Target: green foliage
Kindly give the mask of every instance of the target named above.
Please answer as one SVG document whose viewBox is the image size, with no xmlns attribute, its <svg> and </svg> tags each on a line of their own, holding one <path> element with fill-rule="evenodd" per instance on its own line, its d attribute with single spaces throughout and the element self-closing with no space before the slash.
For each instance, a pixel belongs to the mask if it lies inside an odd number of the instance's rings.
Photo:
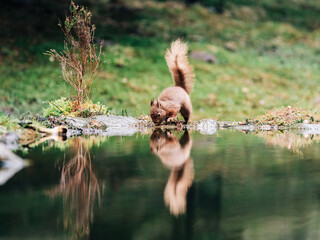
<svg viewBox="0 0 320 240">
<path fill-rule="evenodd" d="M 47 108 L 43 108 L 43 114 L 45 117 L 54 116 L 61 116 L 82 117 L 88 117 L 96 115 L 105 115 L 109 113 L 109 109 L 107 106 L 103 105 L 99 102 L 95 104 L 90 101 L 90 100 L 82 104 L 80 108 L 76 107 L 74 107 L 75 103 L 69 99 L 63 98 L 58 99 L 53 101 L 49 101 L 49 107 Z"/>
<path fill-rule="evenodd" d="M 7 131 L 14 130 L 18 128 L 19 126 L 17 122 L 17 120 L 12 118 L 7 115 L 6 115 L 1 112 L 0 113 L 0 134 L 5 133 Z"/>
<path fill-rule="evenodd" d="M 127 109 L 122 109 L 121 111 L 121 115 L 124 116 L 128 116 Z"/>
<path fill-rule="evenodd" d="M 49 107 L 47 108 L 43 108 L 43 114 L 45 117 L 54 116 L 68 115 L 68 113 L 70 113 L 72 109 L 72 101 L 68 100 L 70 99 L 63 98 L 61 98 L 53 101 L 49 101 Z"/>
</svg>

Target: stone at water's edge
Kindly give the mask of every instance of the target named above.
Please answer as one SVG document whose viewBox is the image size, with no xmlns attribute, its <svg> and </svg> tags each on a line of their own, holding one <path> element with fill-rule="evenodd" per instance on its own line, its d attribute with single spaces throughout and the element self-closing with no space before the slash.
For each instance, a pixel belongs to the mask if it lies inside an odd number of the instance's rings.
<svg viewBox="0 0 320 240">
<path fill-rule="evenodd" d="M 302 123 L 300 124 L 296 124 L 291 127 L 291 129 L 295 129 L 302 133 L 303 134 L 320 134 L 320 124 L 308 124 Z"/>
<path fill-rule="evenodd" d="M 107 127 L 121 127 L 130 126 L 138 123 L 139 121 L 133 117 L 119 116 L 99 115 L 100 116 L 95 116 L 88 118 L 86 118 L 66 117 L 65 120 L 67 124 L 76 128 L 85 128 L 90 127 L 90 125 L 92 121 L 96 121 L 101 124 Z"/>
<path fill-rule="evenodd" d="M 77 128 L 84 128 L 88 126 L 91 120 L 89 122 L 89 119 L 73 117 L 67 117 L 66 116 L 65 121 L 68 125 L 69 126 L 71 126 Z"/>
<path fill-rule="evenodd" d="M 212 135 L 216 133 L 219 127 L 218 122 L 214 120 L 210 119 L 202 119 L 202 120 L 195 122 L 195 130 L 200 132 L 202 134 Z"/>
<path fill-rule="evenodd" d="M 123 116 L 117 116 L 101 115 L 88 118 L 65 117 L 67 118 L 63 119 L 69 128 L 74 128 L 81 129 L 81 131 L 68 129 L 68 136 L 71 136 L 85 134 L 87 135 L 94 134 L 105 136 L 126 135 L 133 135 L 134 133 L 142 131 L 149 128 L 154 126 L 144 120 L 137 120 L 136 118 Z M 215 134 L 219 127 L 218 122 L 212 119 L 202 119 L 201 121 L 197 121 L 185 127 L 198 131 L 203 134 Z M 106 128 L 102 130 L 97 129 L 96 130 L 94 125 L 102 125 Z M 169 125 L 170 128 L 175 126 Z"/>
<path fill-rule="evenodd" d="M 155 126 L 150 121 L 138 119 L 132 117 L 100 115 L 88 118 L 66 117 L 62 117 L 54 119 L 54 126 L 64 125 L 68 127 L 68 129 L 66 137 L 71 137 L 85 135 L 114 136 L 130 136 L 138 132 L 151 133 Z M 320 124 L 296 124 L 292 126 L 285 126 L 257 125 L 235 122 L 218 121 L 211 119 L 203 119 L 199 121 L 191 122 L 187 125 L 183 125 L 179 124 L 175 125 L 160 125 L 161 128 L 176 130 L 180 130 L 187 129 L 199 132 L 202 134 L 211 135 L 215 134 L 220 129 L 232 129 L 249 132 L 266 131 L 276 131 L 280 129 L 283 130 L 292 131 L 296 133 L 316 134 L 320 134 Z M 7 148 L 14 150 L 20 146 L 19 139 L 21 136 L 21 131 L 16 133 L 7 133 L 1 136 L 0 137 L 0 142 L 4 143 Z M 57 131 L 56 133 L 47 134 L 53 136 L 60 135 Z"/>
<path fill-rule="evenodd" d="M 130 136 L 137 132 L 139 130 L 136 126 L 140 121 L 132 117 L 120 116 L 116 116 L 98 115 L 100 116 L 96 116 L 92 117 L 92 120 L 98 121 L 100 123 L 106 126 L 107 128 L 100 133 L 99 135 L 104 136 Z"/>
<path fill-rule="evenodd" d="M 22 159 L 18 156 L 8 149 L 8 147 L 2 143 L 0 143 L 0 158 L 2 163 L 0 179 L 0 186 L 6 183 L 8 179 L 9 179 L 16 173 L 29 164 L 28 162 Z"/>
<path fill-rule="evenodd" d="M 18 133 L 12 132 L 10 132 L 3 135 L 2 140 L 0 137 L 0 142 L 2 141 L 5 146 L 10 150 L 14 150 L 18 149 L 20 145 L 19 144 L 18 142 L 20 137 Z"/>
<path fill-rule="evenodd" d="M 96 120 L 102 123 L 106 126 L 115 127 L 132 126 L 140 121 L 132 117 L 120 116 L 115 116 L 101 115 L 99 116 L 95 116 L 90 119 Z"/>
<path fill-rule="evenodd" d="M 82 129 L 80 130 L 75 130 L 69 129 L 67 135 L 69 137 L 77 135 L 90 135 L 113 136 L 129 136 L 135 134 L 139 130 L 137 126 L 140 123 L 144 121 L 135 119 L 137 118 L 122 116 L 99 115 L 100 116 L 95 116 L 88 118 L 67 117 L 63 120 L 68 126 L 70 128 Z"/>
<path fill-rule="evenodd" d="M 308 124 L 303 123 L 299 124 L 296 124 L 291 127 L 293 129 L 305 129 L 312 130 L 316 130 L 320 131 L 320 124 Z"/>
</svg>

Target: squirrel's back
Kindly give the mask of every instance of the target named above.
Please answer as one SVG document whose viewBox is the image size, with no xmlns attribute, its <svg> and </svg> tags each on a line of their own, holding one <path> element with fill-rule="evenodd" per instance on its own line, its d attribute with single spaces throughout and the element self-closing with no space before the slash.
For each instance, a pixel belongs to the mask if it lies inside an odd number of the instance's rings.
<svg viewBox="0 0 320 240">
<path fill-rule="evenodd" d="M 186 43 L 182 43 L 179 39 L 177 40 L 171 44 L 171 48 L 167 50 L 165 57 L 168 66 L 176 86 L 182 87 L 189 95 L 192 92 L 193 88 L 194 80 L 195 76 L 193 72 L 193 70 L 188 61 L 187 55 L 188 51 L 188 46 Z"/>
</svg>

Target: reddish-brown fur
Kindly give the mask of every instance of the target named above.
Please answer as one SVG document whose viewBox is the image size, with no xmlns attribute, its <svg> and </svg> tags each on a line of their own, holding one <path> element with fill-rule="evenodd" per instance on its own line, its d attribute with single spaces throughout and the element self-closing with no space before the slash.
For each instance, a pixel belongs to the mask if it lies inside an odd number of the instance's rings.
<svg viewBox="0 0 320 240">
<path fill-rule="evenodd" d="M 182 43 L 179 39 L 178 41 L 173 42 L 170 49 L 168 49 L 166 53 L 165 58 L 173 79 L 175 83 L 175 87 L 169 87 L 164 90 L 156 100 L 151 101 L 150 114 L 152 120 L 156 125 L 160 125 L 164 121 L 170 122 L 177 116 L 179 111 L 187 123 L 189 121 L 192 111 L 192 107 L 191 100 L 189 94 L 192 92 L 194 79 L 194 75 L 193 70 L 188 61 L 187 57 L 188 47 L 186 43 Z"/>
<path fill-rule="evenodd" d="M 188 131 L 185 131 L 180 140 L 175 136 L 168 131 L 164 132 L 160 129 L 156 129 L 152 134 L 150 138 L 150 148 L 151 152 L 158 156 L 163 164 L 168 168 L 171 169 L 171 173 L 165 188 L 164 193 L 164 198 L 166 205 L 170 208 L 170 212 L 176 216 L 185 213 L 186 209 L 186 197 L 188 190 L 192 184 L 194 177 L 193 161 L 190 156 L 190 152 L 192 147 L 192 140 L 190 135 Z"/>
</svg>

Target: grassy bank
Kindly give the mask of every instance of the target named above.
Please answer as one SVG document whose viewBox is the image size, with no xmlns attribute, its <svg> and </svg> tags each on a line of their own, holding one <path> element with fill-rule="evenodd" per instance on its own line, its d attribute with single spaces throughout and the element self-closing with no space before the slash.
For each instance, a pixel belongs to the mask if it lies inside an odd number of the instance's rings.
<svg viewBox="0 0 320 240">
<path fill-rule="evenodd" d="M 189 42 L 189 50 L 202 50 L 215 55 L 218 59 L 218 63 L 212 64 L 191 59 L 196 75 L 195 89 L 191 96 L 194 110 L 193 120 L 205 117 L 217 118 L 221 120 L 239 120 L 264 113 L 266 109 L 290 105 L 296 105 L 315 110 L 320 104 L 320 71 L 319 67 L 320 59 L 320 38 L 319 21 L 314 17 L 320 7 L 316 1 L 303 8 L 295 7 L 290 1 L 284 6 L 266 0 L 256 4 L 249 2 L 245 5 L 239 1 L 229 2 L 223 15 L 214 13 L 208 8 L 198 5 L 185 6 L 184 4 L 175 2 L 130 1 L 126 7 L 129 17 L 117 22 L 103 14 L 104 9 L 100 9 L 101 14 L 96 10 L 95 21 L 97 25 L 97 37 L 109 40 L 103 50 L 106 55 L 106 62 L 93 85 L 92 98 L 94 102 L 100 102 L 112 108 L 112 112 L 120 114 L 124 108 L 130 116 L 148 114 L 150 99 L 158 96 L 162 90 L 173 83 L 164 59 L 164 54 L 171 41 L 179 37 Z M 41 54 L 50 48 L 63 49 L 63 42 L 57 40 L 42 40 L 34 44 L 17 41 L 7 46 L 3 46 L 1 51 L 0 78 L 1 85 L 0 94 L 0 111 L 9 112 L 16 114 L 27 112 L 40 112 L 46 101 L 69 95 L 60 78 L 60 68 L 57 62 L 50 62 L 49 58 Z"/>
</svg>

